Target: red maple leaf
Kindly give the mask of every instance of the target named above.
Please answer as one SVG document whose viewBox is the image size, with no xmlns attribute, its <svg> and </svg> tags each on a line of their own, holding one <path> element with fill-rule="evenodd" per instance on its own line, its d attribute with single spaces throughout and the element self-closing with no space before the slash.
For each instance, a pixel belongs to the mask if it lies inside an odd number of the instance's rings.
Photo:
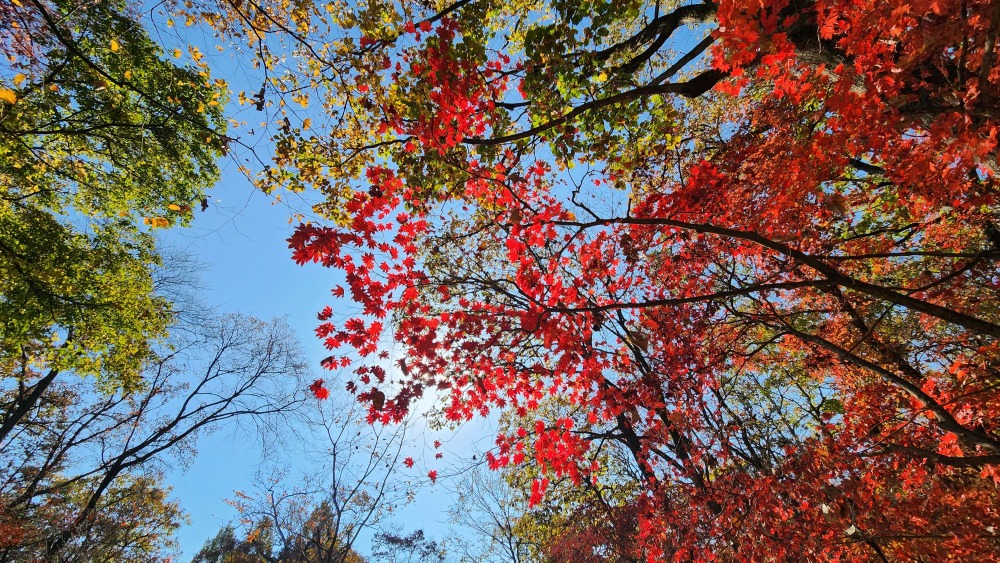
<svg viewBox="0 0 1000 563">
<path fill-rule="evenodd" d="M 326 400 L 329 396 L 329 390 L 323 386 L 324 380 L 322 379 L 317 379 L 311 385 L 310 383 L 309 389 L 317 399 L 322 400 Z"/>
<path fill-rule="evenodd" d="M 378 45 L 412 112 L 373 112 L 371 129 L 402 141 L 392 158 L 365 171 L 371 188 L 339 202 L 352 220 L 339 227 L 300 226 L 290 240 L 296 262 L 320 262 L 339 271 L 362 313 L 339 329 L 329 322 L 316 330 L 328 348 L 351 347 L 360 357 L 389 357 L 378 344 L 388 329 L 405 350 L 391 401 L 376 389 L 363 395 L 373 421 L 400 418 L 414 400 L 431 389 L 452 394 L 448 418 L 461 421 L 499 409 L 526 419 L 549 396 L 563 396 L 581 417 L 549 417 L 500 436 L 486 463 L 492 469 L 535 462 L 544 473 L 580 485 L 596 476 L 604 441 L 622 441 L 643 479 L 628 519 L 635 530 L 608 532 L 641 543 L 647 559 L 788 558 L 791 546 L 809 558 L 857 560 L 889 548 L 896 559 L 961 558 L 975 550 L 990 553 L 988 540 L 880 545 L 857 539 L 885 534 L 897 520 L 929 531 L 964 526 L 962 514 L 925 525 L 913 523 L 927 500 L 979 515 L 996 500 L 992 454 L 1000 449 L 992 366 L 1000 348 L 980 346 L 998 334 L 994 310 L 978 305 L 999 286 L 993 269 L 955 258 L 978 255 L 995 233 L 996 120 L 983 109 L 1000 95 L 996 61 L 980 43 L 989 33 L 990 2 L 972 0 L 964 20 L 921 18 L 919 12 L 948 13 L 939 0 L 921 6 L 890 2 L 861 7 L 837 0 L 790 13 L 781 1 L 750 9 L 739 2 L 706 3 L 716 22 L 708 79 L 731 98 L 760 87 L 762 100 L 737 99 L 720 123 L 733 124 L 724 146 L 707 152 L 693 147 L 668 168 L 659 153 L 595 152 L 595 186 L 617 185 L 635 195 L 625 215 L 593 211 L 593 221 L 579 222 L 577 200 L 564 200 L 550 159 L 535 160 L 510 142 L 502 155 L 471 140 L 518 118 L 496 104 L 562 85 L 527 53 L 514 70 L 503 53 L 485 63 L 452 46 L 462 27 L 449 18 L 436 19 L 437 38 L 394 56 L 392 41 L 363 38 L 361 46 Z M 800 428 L 774 429 L 773 443 L 783 443 L 768 471 L 746 471 L 725 444 L 754 446 L 730 406 L 719 402 L 720 387 L 738 389 L 752 373 L 812 373 L 842 396 L 827 401 L 825 389 L 799 390 L 822 405 Z M 522 306 L 500 286 L 482 286 L 456 262 L 426 259 L 425 240 L 455 240 L 454 249 L 524 297 Z M 537 135 L 526 119 L 524 137 L 557 144 L 569 157 L 593 148 L 572 139 L 589 125 L 574 112 Z M 429 168 L 414 165 L 413 153 L 455 168 L 466 154 L 467 181 L 444 191 L 416 188 Z M 814 62 L 793 39 L 806 31 L 831 43 L 828 62 Z M 439 210 L 459 200 L 489 228 L 448 220 Z M 642 112 L 620 117 L 620 131 L 669 126 Z M 894 414 L 908 411 L 934 413 L 923 422 L 898 425 Z M 529 504 L 542 503 L 548 482 L 532 481 Z M 941 81 L 935 60 L 967 78 Z M 418 44 L 431 23 L 404 24 Z M 981 466 L 984 483 L 951 477 Z M 932 111 L 915 102 L 924 99 L 953 100 Z M 899 322 L 867 322 L 882 309 Z M 597 440 L 573 432 L 585 419 Z M 796 324 L 787 320 L 807 309 L 813 320 Z M 890 422 L 896 448 L 882 451 Z M 369 386 L 377 371 L 359 372 L 358 382 Z M 924 384 L 916 387 L 896 373 L 898 367 Z M 387 317 L 402 319 L 392 330 L 375 320 Z M 627 436 L 600 432 L 608 427 L 627 428 Z M 434 279 L 456 280 L 433 292 Z M 877 458 L 856 455 L 875 446 Z M 728 361 L 745 357 L 746 370 Z M 448 378 L 458 364 L 466 374 Z"/>
</svg>

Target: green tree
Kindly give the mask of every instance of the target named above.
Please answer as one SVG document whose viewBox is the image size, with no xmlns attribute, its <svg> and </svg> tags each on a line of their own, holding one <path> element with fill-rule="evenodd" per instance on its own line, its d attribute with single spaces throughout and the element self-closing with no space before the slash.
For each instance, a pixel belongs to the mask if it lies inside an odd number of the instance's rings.
<svg viewBox="0 0 1000 563">
<path fill-rule="evenodd" d="M 4 406 L 0 428 L 1 442 L 36 403 L 60 373 L 97 376 L 108 389 L 137 389 L 139 367 L 149 355 L 153 342 L 165 335 L 171 319 L 170 303 L 154 294 L 151 271 L 160 261 L 149 229 L 185 224 L 219 174 L 215 160 L 225 152 L 225 83 L 211 79 L 198 51 L 190 49 L 195 65 L 181 66 L 166 59 L 162 48 L 148 36 L 136 7 L 119 0 L 87 2 L 29 0 L 3 4 L 0 48 L 6 67 L 0 69 L 0 377 L 17 390 Z"/>
<path fill-rule="evenodd" d="M 275 561 L 273 543 L 273 523 L 269 518 L 264 518 L 255 524 L 251 532 L 241 540 L 236 537 L 236 529 L 231 525 L 226 525 L 212 538 L 208 540 L 194 557 L 191 563 L 258 563 Z"/>
<path fill-rule="evenodd" d="M 238 529 L 231 525 L 226 525 L 212 538 L 206 541 L 202 548 L 193 558 L 192 563 L 317 563 L 321 562 L 338 563 L 364 563 L 365 559 L 350 547 L 337 532 L 338 520 L 329 503 L 323 502 L 312 509 L 307 518 L 296 522 L 284 521 L 278 528 L 269 516 L 263 516 L 252 522 L 249 532 L 242 539 L 238 538 Z"/>
<path fill-rule="evenodd" d="M 351 526 L 342 526 L 341 516 L 328 501 L 322 501 L 311 512 L 299 529 L 286 529 L 285 542 L 277 557 L 279 561 L 290 563 L 363 563 L 364 559 L 351 546 L 356 535 Z"/>
<path fill-rule="evenodd" d="M 445 563 L 446 551 L 436 542 L 426 537 L 423 531 L 419 529 L 407 534 L 397 534 L 390 532 L 378 532 L 373 539 L 373 549 L 372 558 L 387 563 Z"/>
</svg>

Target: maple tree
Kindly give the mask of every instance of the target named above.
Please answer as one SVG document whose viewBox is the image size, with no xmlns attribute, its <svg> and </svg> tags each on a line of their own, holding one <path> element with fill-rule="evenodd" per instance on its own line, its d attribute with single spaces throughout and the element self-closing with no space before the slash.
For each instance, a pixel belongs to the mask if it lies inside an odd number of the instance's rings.
<svg viewBox="0 0 1000 563">
<path fill-rule="evenodd" d="M 647 559 L 805 556 L 823 558 L 981 558 L 997 552 L 996 467 L 1000 460 L 995 384 L 1000 351 L 996 114 L 1000 9 L 985 1 L 875 2 L 508 2 L 461 0 L 454 3 L 311 4 L 266 2 L 227 6 L 223 33 L 243 34 L 277 77 L 246 103 L 278 105 L 282 114 L 274 165 L 258 178 L 261 188 L 319 189 L 328 224 L 302 224 L 289 241 L 296 260 L 342 270 L 347 285 L 333 290 L 360 305 L 361 313 L 346 319 L 327 307 L 316 332 L 333 352 L 323 365 L 355 370 L 346 388 L 368 405 L 371 421 L 396 422 L 430 389 L 443 393 L 451 422 L 506 408 L 530 423 L 499 436 L 490 466 L 534 465 L 533 502 L 555 477 L 581 484 L 595 477 L 599 445 L 611 441 L 627 451 L 642 488 L 634 500 L 637 542 Z M 395 376 L 379 364 L 386 332 L 407 351 Z M 552 418 L 538 412 L 546 395 L 563 396 L 577 411 Z M 294 107 L 320 104 L 330 119 L 299 118 Z M 281 40 L 298 56 L 284 57 Z"/>
</svg>

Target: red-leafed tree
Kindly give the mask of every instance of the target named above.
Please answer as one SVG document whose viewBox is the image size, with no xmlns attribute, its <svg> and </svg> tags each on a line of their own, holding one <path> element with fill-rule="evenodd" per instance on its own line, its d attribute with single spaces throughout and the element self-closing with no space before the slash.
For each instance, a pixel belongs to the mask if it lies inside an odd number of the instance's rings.
<svg viewBox="0 0 1000 563">
<path fill-rule="evenodd" d="M 646 559 L 769 558 L 984 559 L 998 552 L 996 466 L 1000 461 L 997 379 L 1000 362 L 1000 235 L 996 180 L 999 4 L 984 1 L 874 2 L 505 2 L 462 0 L 452 5 L 375 2 L 324 18 L 264 5 L 271 19 L 247 19 L 244 28 L 258 34 L 284 32 L 302 56 L 283 83 L 298 100 L 311 88 L 333 117 L 326 125 L 288 126 L 277 137 L 276 165 L 261 176 L 263 187 L 319 188 L 330 223 L 301 225 L 289 242 L 298 263 L 316 262 L 341 271 L 359 314 L 344 320 L 325 310 L 318 334 L 334 352 L 325 364 L 356 369 L 348 388 L 370 405 L 370 420 L 397 421 L 429 390 L 445 393 L 447 418 L 459 421 L 500 408 L 535 422 L 498 437 L 490 465 L 532 464 L 546 477 L 590 481 L 599 451 L 609 442 L 628 451 L 643 490 L 634 498 L 639 543 Z M 386 333 L 407 350 L 395 382 L 376 362 Z M 564 398 L 567 411 L 555 417 L 536 412 L 544 396 Z M 271 42 L 268 62 L 278 70 L 284 61 Z"/>
</svg>

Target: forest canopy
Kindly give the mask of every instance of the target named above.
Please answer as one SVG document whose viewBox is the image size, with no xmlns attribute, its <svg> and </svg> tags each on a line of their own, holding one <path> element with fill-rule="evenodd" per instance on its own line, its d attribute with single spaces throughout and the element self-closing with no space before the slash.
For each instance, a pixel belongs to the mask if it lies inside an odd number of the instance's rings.
<svg viewBox="0 0 1000 563">
<path fill-rule="evenodd" d="M 261 84 L 231 92 L 234 103 L 265 116 L 273 148 L 268 165 L 241 167 L 266 193 L 306 192 L 322 200 L 288 240 L 294 261 L 335 269 L 342 278 L 315 332 L 331 353 L 321 364 L 333 371 L 308 387 L 318 401 L 342 390 L 356 398 L 375 427 L 401 423 L 423 397 L 437 397 L 442 425 L 499 414 L 501 430 L 485 459 L 525 498 L 493 498 L 506 511 L 518 506 L 517 526 L 495 532 L 515 557 L 564 560 L 582 552 L 601 560 L 819 559 L 986 560 L 1000 551 L 998 500 L 1000 333 L 1000 207 L 997 187 L 1000 3 L 975 0 L 884 2 L 848 0 L 593 1 L 317 2 L 190 0 L 166 5 L 172 21 L 207 27 L 263 71 Z M 186 222 L 230 142 L 223 119 L 226 85 L 165 61 L 139 26 L 116 26 L 130 7 L 113 3 L 74 13 L 61 4 L 21 0 L 0 9 L 3 18 L 20 24 L 0 37 L 12 66 L 0 87 L 5 223 L 0 215 L 1 308 L 37 311 L 2 332 L 4 376 L 21 382 L 9 413 L 32 407 L 48 372 L 99 373 L 112 389 L 131 389 L 136 361 L 168 325 L 169 310 L 128 266 L 148 269 L 147 230 Z M 105 319 L 106 308 L 88 306 L 105 276 L 130 280 L 121 307 L 147 312 Z M 96 225 L 84 236 L 61 216 L 70 208 Z M 73 266 L 25 270 L 26 261 Z M 49 55 L 28 63 L 33 44 Z M 5 415 L 4 431 L 22 417 Z M 132 246 L 104 253 L 102 244 Z"/>
<path fill-rule="evenodd" d="M 276 163 L 260 180 L 264 188 L 321 189 L 329 224 L 303 224 L 290 240 L 296 259 L 344 271 L 348 287 L 334 290 L 364 307 L 362 316 L 332 318 L 328 308 L 317 331 L 333 354 L 325 364 L 355 371 L 346 388 L 370 404 L 372 420 L 393 421 L 430 390 L 447 395 L 444 417 L 456 422 L 498 410 L 518 417 L 487 457 L 494 468 L 536 468 L 530 501 L 538 504 L 554 479 L 610 491 L 598 460 L 611 448 L 624 452 L 637 480 L 632 498 L 598 500 L 636 513 L 637 555 L 649 559 L 784 557 L 905 559 L 983 557 L 996 552 L 995 467 L 1000 449 L 995 418 L 998 336 L 997 124 L 992 101 L 997 94 L 996 40 L 1000 15 L 991 3 L 739 2 L 460 2 L 450 4 L 368 3 L 298 16 L 298 59 L 287 67 L 286 84 L 323 105 L 330 119 L 278 133 Z M 407 348 L 396 383 L 387 383 L 377 361 L 385 331 Z"/>
</svg>

